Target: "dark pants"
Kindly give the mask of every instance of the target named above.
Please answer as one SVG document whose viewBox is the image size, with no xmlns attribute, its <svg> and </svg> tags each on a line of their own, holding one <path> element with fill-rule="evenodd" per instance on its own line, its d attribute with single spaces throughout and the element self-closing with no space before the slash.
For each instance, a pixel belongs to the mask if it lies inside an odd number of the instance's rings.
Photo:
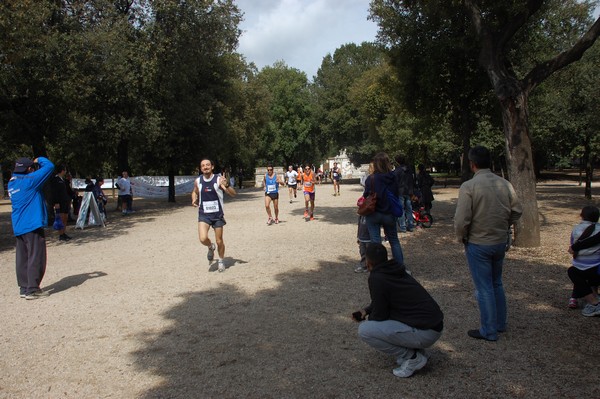
<svg viewBox="0 0 600 399">
<path fill-rule="evenodd" d="M 600 276 L 597 272 L 597 267 L 589 268 L 591 269 L 581 270 L 573 266 L 570 266 L 567 271 L 569 277 L 573 283 L 573 287 L 572 298 L 582 298 L 592 293 L 591 287 L 600 285 Z"/>
<path fill-rule="evenodd" d="M 26 295 L 39 290 L 41 282 L 44 276 L 46 268 L 46 245 L 44 229 L 40 228 L 36 230 L 16 237 L 16 269 L 17 281 L 20 288 L 20 294 Z"/>
<path fill-rule="evenodd" d="M 121 199 L 122 206 L 122 210 L 123 212 L 128 211 L 132 211 L 132 196 L 130 195 L 122 195 L 118 198 Z"/>
</svg>

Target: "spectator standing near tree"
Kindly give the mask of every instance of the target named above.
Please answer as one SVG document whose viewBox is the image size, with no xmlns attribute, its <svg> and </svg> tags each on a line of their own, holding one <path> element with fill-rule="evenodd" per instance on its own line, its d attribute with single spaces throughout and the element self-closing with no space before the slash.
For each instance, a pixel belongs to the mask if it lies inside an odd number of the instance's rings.
<svg viewBox="0 0 600 399">
<path fill-rule="evenodd" d="M 366 198 L 374 191 L 377 199 L 375 211 L 366 217 L 370 237 L 372 243 L 381 243 L 381 229 L 382 227 L 391 247 L 393 256 L 398 263 L 403 265 L 404 261 L 402 249 L 398 237 L 396 218 L 392 213 L 392 208 L 387 195 L 387 189 L 392 193 L 398 192 L 398 185 L 396 177 L 392 169 L 391 161 L 385 152 L 380 152 L 374 156 L 372 160 L 373 168 L 373 173 L 368 176 L 365 181 L 364 188 L 363 197 Z"/>
<path fill-rule="evenodd" d="M 511 183 L 490 171 L 491 157 L 489 150 L 482 146 L 474 146 L 469 152 L 468 156 L 473 177 L 461 185 L 454 218 L 454 228 L 459 241 L 464 244 L 466 256 L 474 286 L 480 313 L 480 329 L 469 330 L 468 335 L 473 338 L 494 341 L 498 340 L 498 333 L 507 330 L 507 307 L 502 278 L 503 261 L 505 256 L 508 230 L 521 216 L 522 208 Z"/>
<path fill-rule="evenodd" d="M 421 192 L 420 202 L 422 203 L 424 207 L 426 212 L 430 212 L 434 198 L 432 188 L 435 182 L 429 173 L 425 170 L 425 166 L 422 164 L 418 164 L 417 184 Z"/>
<path fill-rule="evenodd" d="M 414 178 L 413 173 L 410 167 L 406 165 L 406 158 L 402 155 L 398 155 L 395 159 L 398 166 L 394 171 L 396 175 L 399 187 L 398 192 L 398 197 L 402 203 L 404 212 L 402 216 L 398 217 L 399 232 L 410 232 L 414 230 L 414 221 L 412 213 L 412 197 L 414 193 Z"/>
<path fill-rule="evenodd" d="M 32 161 L 27 158 L 19 158 L 15 163 L 14 172 L 8 184 L 8 190 L 12 207 L 11 216 L 13 232 L 16 238 L 16 276 L 20 291 L 20 297 L 30 300 L 47 296 L 48 292 L 42 291 L 40 286 L 46 270 L 46 244 L 44 228 L 48 219 L 46 203 L 43 192 L 44 183 L 50 178 L 54 170 L 54 164 L 44 157 L 38 157 Z M 39 164 L 39 169 L 35 169 Z"/>
<path fill-rule="evenodd" d="M 68 221 L 68 215 L 72 200 L 68 193 L 67 184 L 65 178 L 67 171 L 66 165 L 62 164 L 55 169 L 57 173 L 51 181 L 52 187 L 52 201 L 55 213 L 59 215 L 63 225 L 63 229 L 58 230 L 59 236 L 59 241 L 68 241 L 72 238 L 66 234 L 66 230 Z"/>
<path fill-rule="evenodd" d="M 123 215 L 127 215 L 133 213 L 132 207 L 133 193 L 133 188 L 131 183 L 129 179 L 128 171 L 123 171 L 121 177 L 117 180 L 119 202 L 121 202 L 122 212 Z"/>
</svg>

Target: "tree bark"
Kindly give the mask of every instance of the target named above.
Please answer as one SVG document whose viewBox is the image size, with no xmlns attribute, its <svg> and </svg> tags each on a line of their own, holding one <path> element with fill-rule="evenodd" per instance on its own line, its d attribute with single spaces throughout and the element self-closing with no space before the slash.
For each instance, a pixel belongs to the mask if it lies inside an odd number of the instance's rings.
<svg viewBox="0 0 600 399">
<path fill-rule="evenodd" d="M 506 138 L 508 175 L 523 207 L 523 213 L 515 227 L 515 245 L 522 247 L 535 247 L 540 245 L 540 227 L 536 193 L 536 183 L 531 146 L 531 142 L 527 125 L 527 95 L 525 91 L 516 96 L 504 99 L 501 103 L 505 138 Z"/>
<path fill-rule="evenodd" d="M 168 175 L 169 180 L 168 187 L 168 202 L 176 203 L 175 192 L 175 173 L 173 168 L 171 167 L 168 172 L 169 176 Z"/>
</svg>

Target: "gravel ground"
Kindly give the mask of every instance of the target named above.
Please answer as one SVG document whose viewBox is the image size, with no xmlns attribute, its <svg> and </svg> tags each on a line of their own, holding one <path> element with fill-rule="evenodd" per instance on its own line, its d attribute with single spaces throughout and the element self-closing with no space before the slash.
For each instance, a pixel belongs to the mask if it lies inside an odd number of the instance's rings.
<svg viewBox="0 0 600 399">
<path fill-rule="evenodd" d="M 434 187 L 434 227 L 400 235 L 406 260 L 415 277 L 433 294 L 445 313 L 445 332 L 432 351 L 428 366 L 407 380 L 392 376 L 393 360 L 359 342 L 350 313 L 368 302 L 367 275 L 352 273 L 357 261 L 355 202 L 362 189 L 357 185 L 342 185 L 342 196 L 333 197 L 331 185 L 317 186 L 315 221 L 303 221 L 303 204 L 297 199 L 291 205 L 283 192 L 279 225 L 267 226 L 261 190 L 243 189 L 236 198 L 227 200 L 225 236 L 227 272 L 220 273 L 206 261 L 206 249 L 198 244 L 196 211 L 185 197 L 174 204 L 135 200 L 136 214 L 124 217 L 112 212 L 106 228 L 70 229 L 71 243 L 60 243 L 55 233 L 48 229 L 48 269 L 43 284 L 52 293 L 48 298 L 30 301 L 19 298 L 14 272 L 14 240 L 11 235 L 9 201 L 0 201 L 0 369 L 0 398 L 373 398 L 377 397 L 412 398 L 435 397 L 480 398 L 600 397 L 598 378 L 591 370 L 600 353 L 597 338 L 600 318 L 586 318 L 566 307 L 571 287 L 566 272 L 570 260 L 566 250 L 569 235 L 583 204 L 583 189 L 570 181 L 552 181 L 537 185 L 542 225 L 542 247 L 531 249 L 513 248 L 507 255 L 504 274 L 509 307 L 509 329 L 497 343 L 484 342 L 467 337 L 466 331 L 478 326 L 478 313 L 462 248 L 453 239 L 452 222 L 458 187 Z"/>
</svg>

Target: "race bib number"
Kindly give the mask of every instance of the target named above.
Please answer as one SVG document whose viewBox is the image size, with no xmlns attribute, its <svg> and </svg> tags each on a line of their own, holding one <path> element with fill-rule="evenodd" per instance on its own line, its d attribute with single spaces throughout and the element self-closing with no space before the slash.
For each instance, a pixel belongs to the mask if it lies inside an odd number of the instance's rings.
<svg viewBox="0 0 600 399">
<path fill-rule="evenodd" d="M 337 177 L 338 175 L 337 171 L 336 173 L 335 171 L 333 174 L 334 177 Z"/>
<path fill-rule="evenodd" d="M 219 201 L 207 201 L 202 203 L 204 213 L 215 213 L 219 211 Z"/>
<path fill-rule="evenodd" d="M 312 187 L 313 185 L 312 181 L 306 181 L 308 182 L 304 182 L 304 187 Z"/>
<path fill-rule="evenodd" d="M 272 184 L 268 184 L 270 185 L 267 185 L 267 192 L 270 193 L 276 191 L 276 185 Z"/>
</svg>

